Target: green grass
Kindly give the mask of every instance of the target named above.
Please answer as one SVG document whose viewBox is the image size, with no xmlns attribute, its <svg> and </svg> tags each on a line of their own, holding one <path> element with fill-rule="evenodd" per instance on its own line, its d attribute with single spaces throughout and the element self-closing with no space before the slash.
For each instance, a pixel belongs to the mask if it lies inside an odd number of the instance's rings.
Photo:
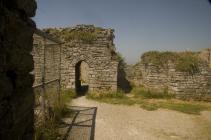
<svg viewBox="0 0 211 140">
<path fill-rule="evenodd" d="M 132 92 L 131 90 L 131 94 L 134 94 L 135 98 L 136 97 L 147 99 L 169 99 L 174 98 L 174 95 L 169 93 L 168 94 L 168 89 L 164 88 L 166 89 L 163 89 L 163 91 L 158 91 L 147 89 L 142 86 L 138 87 L 133 88 Z"/>
<path fill-rule="evenodd" d="M 199 115 L 201 111 L 206 110 L 206 107 L 202 105 L 189 103 L 174 103 L 169 102 L 165 103 L 160 103 L 159 106 L 160 108 L 164 108 L 173 110 L 181 112 L 190 114 L 194 114 Z"/>
<path fill-rule="evenodd" d="M 190 114 L 199 115 L 201 111 L 207 110 L 211 110 L 211 104 L 209 103 L 204 102 L 188 101 L 182 101 L 175 99 L 173 95 L 169 94 L 167 91 L 161 92 L 150 91 L 146 89 L 143 87 L 135 87 L 128 96 L 121 92 L 101 92 L 103 91 L 89 93 L 87 96 L 88 99 L 92 99 L 101 102 L 113 104 L 133 105 L 137 104 L 138 105 L 142 108 L 149 111 L 153 111 L 158 109 L 160 108 L 172 110 L 184 113 Z"/>
<path fill-rule="evenodd" d="M 103 91 L 99 91 L 97 92 L 92 92 L 87 94 L 86 97 L 89 99 L 97 100 L 98 101 L 107 103 L 116 104 L 121 104 L 130 105 L 134 104 L 134 101 L 130 100 L 126 95 L 125 97 L 125 94 L 119 91 L 117 92 L 113 92 L 109 91 L 111 92 Z"/>
<path fill-rule="evenodd" d="M 181 103 L 177 103 L 177 102 L 173 100 L 174 101 L 170 100 L 171 101 L 166 100 L 165 102 L 154 101 L 153 103 L 150 102 L 145 100 L 145 102 L 144 102 L 139 106 L 142 108 L 146 110 L 151 111 L 156 110 L 160 108 L 172 110 L 185 113 L 188 114 L 190 114 L 199 115 L 201 111 L 207 110 L 211 110 L 211 106 L 208 107 L 208 106 L 201 104 L 197 104 L 196 102 L 196 104 L 192 102 L 182 102 L 181 100 Z"/>
<path fill-rule="evenodd" d="M 57 96 L 53 96 L 53 94 L 52 93 L 48 93 L 46 97 L 47 98 L 51 100 L 51 111 L 50 116 L 48 116 L 45 120 L 38 124 L 35 128 L 35 140 L 60 140 L 61 138 L 61 136 L 58 131 L 58 127 L 60 124 L 62 118 L 66 116 L 71 115 L 71 111 L 67 108 L 66 104 L 69 102 L 71 102 L 71 99 L 75 97 L 77 95 L 71 90 L 64 90 L 66 91 L 62 91 L 59 99 Z"/>
</svg>

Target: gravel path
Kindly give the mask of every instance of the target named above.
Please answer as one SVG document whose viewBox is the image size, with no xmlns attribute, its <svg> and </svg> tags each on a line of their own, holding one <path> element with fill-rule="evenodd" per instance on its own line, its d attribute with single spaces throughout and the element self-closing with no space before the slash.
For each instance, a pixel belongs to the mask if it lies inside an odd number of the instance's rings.
<svg viewBox="0 0 211 140">
<path fill-rule="evenodd" d="M 202 115 L 190 115 L 174 111 L 167 110 L 161 109 L 154 111 L 148 111 L 144 110 L 137 106 L 114 105 L 88 100 L 84 97 L 80 97 L 73 100 L 71 108 L 76 110 L 75 120 L 71 119 L 72 124 L 67 134 L 67 140 L 87 140 L 91 139 L 100 140 L 211 140 L 211 112 L 205 111 L 200 114 Z"/>
</svg>

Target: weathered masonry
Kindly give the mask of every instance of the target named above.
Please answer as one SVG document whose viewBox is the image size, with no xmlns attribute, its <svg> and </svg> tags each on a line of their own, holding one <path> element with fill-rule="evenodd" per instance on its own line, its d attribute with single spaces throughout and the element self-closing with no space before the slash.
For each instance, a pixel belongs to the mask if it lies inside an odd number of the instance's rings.
<svg viewBox="0 0 211 140">
<path fill-rule="evenodd" d="M 114 45 L 113 41 L 114 35 L 112 29 L 105 29 L 97 27 L 90 25 L 78 25 L 75 27 L 68 28 L 50 29 L 45 29 L 44 31 L 49 34 L 58 38 L 64 42 L 61 47 L 61 84 L 63 88 L 68 88 L 75 89 L 80 92 L 82 92 L 85 90 L 117 90 L 117 77 L 118 63 L 117 59 Z M 34 71 L 39 76 L 39 72 Z"/>
<path fill-rule="evenodd" d="M 38 85 L 43 83 L 41 82 L 44 82 L 51 81 L 55 79 L 59 79 L 60 75 L 59 76 L 60 68 L 60 47 L 61 43 L 57 40 L 46 34 L 40 30 L 36 29 L 33 37 L 34 39 L 33 45 L 33 49 L 31 53 L 33 55 L 34 65 L 34 71 L 32 72 L 35 77 L 34 85 Z M 52 40 L 48 39 L 51 38 Z"/>
<path fill-rule="evenodd" d="M 196 71 L 197 72 L 191 73 L 178 70 L 177 65 L 177 64 L 170 59 L 169 60 L 170 57 L 166 55 L 165 59 L 166 59 L 165 65 L 166 66 L 163 66 L 159 65 L 154 62 L 153 64 L 153 61 L 149 62 L 149 57 L 141 60 L 141 61 L 134 66 L 130 67 L 128 67 L 127 74 L 128 75 L 130 80 L 136 85 L 143 85 L 148 88 L 151 89 L 162 90 L 166 90 L 171 93 L 175 94 L 178 98 L 187 99 L 191 99 L 204 100 L 211 101 L 211 70 L 209 66 L 210 62 L 210 49 L 205 49 L 207 50 L 202 50 L 201 52 L 197 53 L 198 59 L 201 58 L 198 64 L 197 63 L 198 67 Z M 184 68 L 189 64 L 185 59 L 182 59 L 182 63 L 185 65 L 181 65 L 183 69 Z M 160 60 L 157 58 L 156 57 L 156 61 Z M 164 53 L 159 53 L 165 55 L 165 51 Z M 161 59 L 162 60 L 161 62 L 165 61 L 165 60 Z M 175 53 L 171 53 L 172 56 Z M 186 59 L 189 61 L 190 58 Z M 182 55 L 181 53 L 180 56 Z"/>
<path fill-rule="evenodd" d="M 36 8 L 36 4 L 35 0 L 1 0 L 0 3 L 0 127 L 0 140 L 31 140 L 35 137 L 33 136 L 34 122 L 34 109 L 33 111 L 34 103 L 34 96 L 32 87 L 34 79 L 30 73 L 33 69 L 33 59 L 30 53 L 33 47 L 33 36 L 35 25 L 35 23 L 29 18 L 35 15 Z"/>
</svg>

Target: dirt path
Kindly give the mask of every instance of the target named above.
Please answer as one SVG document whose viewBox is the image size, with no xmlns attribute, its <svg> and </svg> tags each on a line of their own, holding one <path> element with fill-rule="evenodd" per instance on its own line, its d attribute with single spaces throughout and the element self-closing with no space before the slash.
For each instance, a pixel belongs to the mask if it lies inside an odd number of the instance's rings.
<svg viewBox="0 0 211 140">
<path fill-rule="evenodd" d="M 71 107 L 80 110 L 76 112 L 75 122 L 71 120 L 75 125 L 71 127 L 68 133 L 68 140 L 73 139 L 78 139 L 76 140 L 85 139 L 89 140 L 89 139 L 102 140 L 207 140 L 211 139 L 211 112 L 205 111 L 200 115 L 190 115 L 174 111 L 160 109 L 156 111 L 148 111 L 144 110 L 137 106 L 114 105 L 96 102 L 97 101 L 88 100 L 84 97 L 80 97 L 73 100 L 71 106 L 79 106 L 77 107 Z"/>
</svg>

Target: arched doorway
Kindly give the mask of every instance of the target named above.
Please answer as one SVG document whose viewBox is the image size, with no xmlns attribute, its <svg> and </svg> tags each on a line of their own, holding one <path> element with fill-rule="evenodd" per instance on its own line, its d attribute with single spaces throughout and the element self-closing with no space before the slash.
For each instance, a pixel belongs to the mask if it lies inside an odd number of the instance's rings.
<svg viewBox="0 0 211 140">
<path fill-rule="evenodd" d="M 88 92 L 89 88 L 89 65 L 84 61 L 80 61 L 76 64 L 75 69 L 75 87 L 77 95 L 82 96 L 80 95 L 84 95 Z"/>
</svg>

